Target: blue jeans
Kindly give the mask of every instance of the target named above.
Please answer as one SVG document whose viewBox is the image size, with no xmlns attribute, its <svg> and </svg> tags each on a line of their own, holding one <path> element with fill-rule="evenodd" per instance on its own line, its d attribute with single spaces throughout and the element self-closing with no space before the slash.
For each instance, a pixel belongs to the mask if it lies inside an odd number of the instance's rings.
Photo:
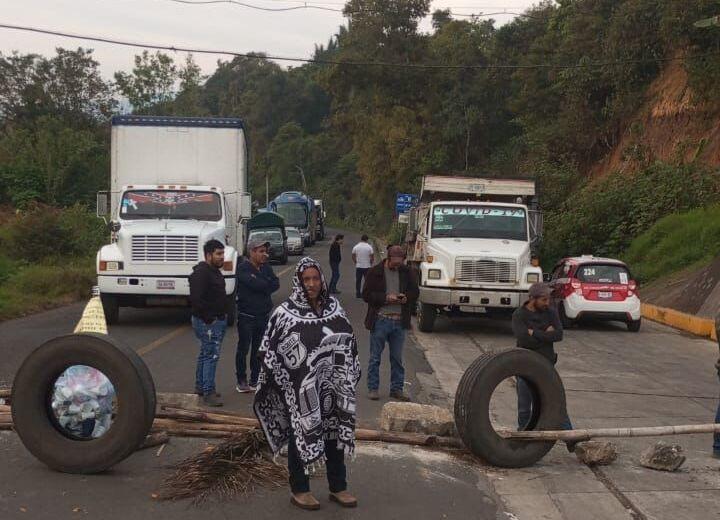
<svg viewBox="0 0 720 520">
<path fill-rule="evenodd" d="M 378 390 L 380 381 L 379 372 L 381 358 L 386 342 L 389 346 L 391 373 L 391 391 L 402 391 L 404 384 L 404 369 L 402 359 L 402 355 L 406 332 L 400 321 L 392 320 L 379 316 L 370 335 L 370 356 L 367 381 L 369 390 Z"/>
<path fill-rule="evenodd" d="M 216 369 L 221 349 L 222 342 L 226 332 L 227 324 L 225 319 L 217 319 L 210 324 L 206 324 L 202 319 L 192 316 L 192 326 L 196 336 L 200 340 L 201 346 L 197 361 L 195 388 L 203 393 L 203 395 L 209 395 L 215 392 L 215 379 Z"/>
<path fill-rule="evenodd" d="M 720 433 L 715 433 L 714 435 L 713 450 L 715 452 L 719 454 L 720 454 Z M 715 420 L 715 424 L 720 423 L 720 403 L 717 410 Z"/>
<path fill-rule="evenodd" d="M 532 411 L 532 393 L 524 379 L 517 377 L 516 382 L 518 402 L 518 430 L 523 430 L 530 420 Z M 573 428 L 566 410 L 565 411 L 564 418 L 560 429 L 567 430 L 572 430 Z"/>
<path fill-rule="evenodd" d="M 253 386 L 257 383 L 261 364 L 258 358 L 258 353 L 268 322 L 268 316 L 251 316 L 240 312 L 237 317 L 238 338 L 238 342 L 236 354 L 236 376 L 238 384 L 247 383 L 247 361 L 248 353 L 250 353 L 250 378 L 249 383 Z"/>
<path fill-rule="evenodd" d="M 337 291 L 337 284 L 340 278 L 340 265 L 337 263 L 330 263 L 332 275 L 329 286 L 329 290 L 331 293 Z"/>
</svg>

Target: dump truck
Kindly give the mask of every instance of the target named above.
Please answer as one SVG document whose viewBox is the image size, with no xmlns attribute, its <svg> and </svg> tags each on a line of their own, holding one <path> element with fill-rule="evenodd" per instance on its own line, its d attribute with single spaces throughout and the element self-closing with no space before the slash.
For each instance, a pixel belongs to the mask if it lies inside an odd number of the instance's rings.
<svg viewBox="0 0 720 520">
<path fill-rule="evenodd" d="M 542 280 L 542 272 L 535 254 L 541 238 L 542 228 L 542 215 L 539 210 L 534 181 L 523 179 L 503 179 L 433 175 L 423 177 L 419 203 L 410 210 L 406 241 L 408 262 L 415 266 L 419 277 L 420 293 L 417 310 L 420 331 L 432 332 L 437 315 L 442 313 L 450 315 L 508 313 L 523 304 L 530 285 Z"/>
</svg>

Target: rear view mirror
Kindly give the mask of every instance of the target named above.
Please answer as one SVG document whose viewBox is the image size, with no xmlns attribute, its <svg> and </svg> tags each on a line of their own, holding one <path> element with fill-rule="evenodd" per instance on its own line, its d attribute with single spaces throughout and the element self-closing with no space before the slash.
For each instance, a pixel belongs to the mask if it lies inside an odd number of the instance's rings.
<svg viewBox="0 0 720 520">
<path fill-rule="evenodd" d="M 101 191 L 97 193 L 96 204 L 96 214 L 98 218 L 105 220 L 109 213 L 109 192 L 105 191 Z"/>
</svg>

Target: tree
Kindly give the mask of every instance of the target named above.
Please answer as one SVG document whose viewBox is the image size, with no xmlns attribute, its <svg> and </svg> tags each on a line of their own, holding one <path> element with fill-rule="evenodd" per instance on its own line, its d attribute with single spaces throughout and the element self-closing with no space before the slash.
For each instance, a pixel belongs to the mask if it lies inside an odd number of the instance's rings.
<svg viewBox="0 0 720 520">
<path fill-rule="evenodd" d="M 176 87 L 179 77 L 178 71 L 171 57 L 158 51 L 154 55 L 144 50 L 142 55 L 136 55 L 134 61 L 135 65 L 131 74 L 123 72 L 116 72 L 114 77 L 119 92 L 128 99 L 135 113 L 142 114 L 157 114 L 167 110 L 169 105 L 174 99 L 176 95 Z"/>
</svg>

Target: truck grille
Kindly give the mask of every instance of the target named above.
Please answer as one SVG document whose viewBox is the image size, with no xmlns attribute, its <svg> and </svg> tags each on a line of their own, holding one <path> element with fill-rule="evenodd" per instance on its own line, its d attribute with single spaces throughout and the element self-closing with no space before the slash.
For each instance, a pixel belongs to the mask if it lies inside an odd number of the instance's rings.
<svg viewBox="0 0 720 520">
<path fill-rule="evenodd" d="M 199 259 L 199 237 L 195 236 L 141 235 L 132 236 L 132 262 L 197 262 Z"/>
<path fill-rule="evenodd" d="M 516 260 L 512 259 L 470 258 L 457 258 L 456 265 L 455 279 L 460 282 L 483 283 L 515 283 L 517 280 L 517 265 Z"/>
</svg>

